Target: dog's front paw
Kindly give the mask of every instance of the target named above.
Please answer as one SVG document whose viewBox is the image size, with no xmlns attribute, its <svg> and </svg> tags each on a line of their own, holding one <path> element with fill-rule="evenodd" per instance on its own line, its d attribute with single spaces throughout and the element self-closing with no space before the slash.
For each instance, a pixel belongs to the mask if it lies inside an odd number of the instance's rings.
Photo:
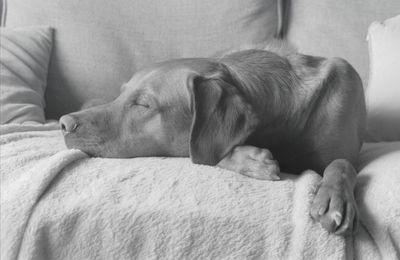
<svg viewBox="0 0 400 260">
<path fill-rule="evenodd" d="M 279 165 L 277 161 L 272 159 L 264 159 L 256 160 L 252 158 L 250 158 L 248 163 L 246 167 L 242 168 L 239 172 L 244 175 L 254 178 L 262 180 L 271 180 L 273 181 L 280 180 L 280 177 L 277 175 L 281 172 L 280 171 Z"/>
<path fill-rule="evenodd" d="M 310 214 L 313 219 L 320 222 L 321 226 L 330 233 L 334 233 L 338 235 L 342 235 L 354 233 L 357 227 L 358 221 L 358 214 L 356 204 L 352 192 L 345 188 L 331 186 L 322 184 L 316 194 L 313 201 Z"/>
<path fill-rule="evenodd" d="M 278 180 L 280 179 L 278 175 L 280 171 L 279 165 L 277 161 L 273 159 L 273 157 L 271 153 L 268 149 L 264 149 L 251 146 L 238 146 L 227 156 L 220 162 L 219 162 L 217 166 L 234 171 L 252 178 L 263 180 Z"/>
</svg>

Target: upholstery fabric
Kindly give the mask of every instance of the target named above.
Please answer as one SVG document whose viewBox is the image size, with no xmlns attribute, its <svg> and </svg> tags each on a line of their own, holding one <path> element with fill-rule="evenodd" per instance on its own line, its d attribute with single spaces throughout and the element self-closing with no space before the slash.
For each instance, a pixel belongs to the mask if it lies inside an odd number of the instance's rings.
<svg viewBox="0 0 400 260">
<path fill-rule="evenodd" d="M 54 55 L 49 73 L 49 83 L 46 95 L 47 105 L 46 113 L 51 119 L 78 108 L 89 98 L 113 98 L 118 95 L 121 84 L 129 80 L 135 71 L 149 64 L 173 58 L 214 55 L 227 49 L 235 49 L 244 44 L 259 44 L 273 36 L 277 26 L 276 0 L 171 0 L 167 1 L 159 0 L 146 1 L 138 0 L 89 0 L 85 1 L 71 0 L 15 0 L 8 1 L 6 27 L 30 25 L 50 25 L 56 29 Z"/>
<path fill-rule="evenodd" d="M 53 29 L 46 27 L 28 27 L 24 28 L 14 29 L 0 28 L 0 49 L 1 53 L 0 58 L 0 75 L 1 79 L 0 86 L 0 123 L 22 123 L 28 121 L 32 121 L 40 123 L 45 123 L 44 109 L 45 105 L 44 94 L 46 86 L 48 67 L 52 46 L 52 41 Z"/>
<path fill-rule="evenodd" d="M 353 237 L 354 253 L 354 259 L 368 260 L 385 259 L 400 259 L 400 195 L 399 191 L 400 181 L 400 142 L 380 142 L 378 143 L 365 143 L 361 151 L 360 156 L 359 172 L 355 189 L 355 197 L 358 207 L 360 219 L 359 230 Z"/>
<path fill-rule="evenodd" d="M 367 92 L 368 116 L 367 132 L 369 141 L 389 141 L 400 140 L 400 14 L 396 17 L 389 19 L 382 23 L 376 22 L 372 23 L 369 29 L 368 40 L 369 44 L 370 66 L 370 79 Z"/>
<path fill-rule="evenodd" d="M 376 21 L 381 21 L 399 14 L 400 12 L 400 0 L 354 0 L 350 1 L 346 0 L 296 0 L 292 1 L 288 34 L 288 39 L 297 47 L 299 51 L 307 54 L 331 57 L 341 57 L 347 59 L 355 68 L 359 73 L 366 88 L 368 79 L 368 45 L 366 41 L 367 30 L 371 22 Z"/>
</svg>

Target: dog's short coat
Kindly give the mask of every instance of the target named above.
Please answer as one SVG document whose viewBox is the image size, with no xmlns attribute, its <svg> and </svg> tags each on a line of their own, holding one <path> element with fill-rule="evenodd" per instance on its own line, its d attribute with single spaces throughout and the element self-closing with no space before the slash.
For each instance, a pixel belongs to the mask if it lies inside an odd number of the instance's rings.
<svg viewBox="0 0 400 260">
<path fill-rule="evenodd" d="M 276 180 L 280 169 L 292 173 L 299 173 L 306 169 L 313 169 L 324 176 L 312 206 L 311 216 L 330 232 L 341 234 L 354 230 L 358 218 L 353 194 L 356 172 L 353 166 L 357 164 L 358 153 L 361 146 L 365 124 L 365 105 L 362 83 L 356 71 L 344 60 L 337 58 L 328 59 L 297 54 L 279 55 L 265 50 L 246 50 L 233 53 L 219 59 L 196 58 L 173 60 L 154 65 L 135 74 L 129 82 L 123 85 L 121 95 L 110 103 L 95 106 L 78 112 L 63 116 L 60 120 L 66 143 L 69 148 L 78 148 L 94 156 L 109 157 L 166 156 L 190 156 L 194 163 L 214 165 L 235 171 L 254 178 Z"/>
</svg>

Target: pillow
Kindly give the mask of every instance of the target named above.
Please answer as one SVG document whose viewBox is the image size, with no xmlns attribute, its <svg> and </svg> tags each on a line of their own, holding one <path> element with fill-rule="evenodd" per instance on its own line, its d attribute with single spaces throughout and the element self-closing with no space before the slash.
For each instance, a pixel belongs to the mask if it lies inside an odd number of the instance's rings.
<svg viewBox="0 0 400 260">
<path fill-rule="evenodd" d="M 45 27 L 28 27 L 16 29 L 1 28 L 1 40 L 0 49 L 1 53 L 0 60 L 0 74 L 1 78 L 0 89 L 0 124 L 13 123 L 21 123 L 31 121 L 41 123 L 45 123 L 44 109 L 45 105 L 44 94 L 46 86 L 48 66 L 52 47 L 52 39 L 53 29 Z"/>
<path fill-rule="evenodd" d="M 385 142 L 383 143 L 365 143 L 360 154 L 360 167 L 354 194 L 358 207 L 360 219 L 360 228 L 353 239 L 354 243 L 354 259 L 399 259 L 400 231 L 400 194 L 399 190 L 400 182 L 400 142 Z"/>
<path fill-rule="evenodd" d="M 370 67 L 370 79 L 366 97 L 368 110 L 367 133 L 367 141 L 389 141 L 400 140 L 400 15 L 387 20 L 383 23 L 375 22 L 370 25 L 367 39 L 369 43 Z"/>
</svg>

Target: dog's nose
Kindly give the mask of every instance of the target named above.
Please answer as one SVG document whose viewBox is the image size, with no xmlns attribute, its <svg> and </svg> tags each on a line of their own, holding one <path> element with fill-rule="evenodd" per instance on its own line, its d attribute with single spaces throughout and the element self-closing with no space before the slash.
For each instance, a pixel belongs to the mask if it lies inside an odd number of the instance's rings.
<svg viewBox="0 0 400 260">
<path fill-rule="evenodd" d="M 78 124 L 76 120 L 73 116 L 67 115 L 65 115 L 61 117 L 59 121 L 60 125 L 62 131 L 66 133 L 71 133 L 75 131 L 78 126 Z"/>
</svg>

